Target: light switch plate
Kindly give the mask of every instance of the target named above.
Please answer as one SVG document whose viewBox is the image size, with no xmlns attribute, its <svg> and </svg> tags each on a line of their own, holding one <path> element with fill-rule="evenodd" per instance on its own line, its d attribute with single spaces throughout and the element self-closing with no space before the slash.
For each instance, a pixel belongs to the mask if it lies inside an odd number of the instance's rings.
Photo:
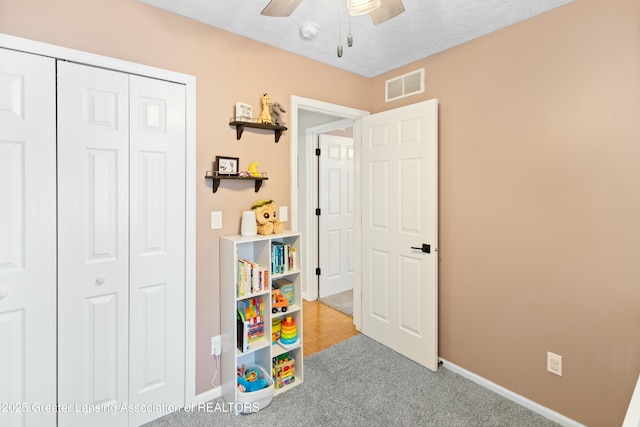
<svg viewBox="0 0 640 427">
<path fill-rule="evenodd" d="M 283 222 L 286 222 L 288 219 L 288 208 L 285 206 L 280 206 L 279 209 L 279 220 Z"/>
<path fill-rule="evenodd" d="M 211 229 L 221 229 L 222 227 L 222 212 L 220 211 L 212 211 L 211 214 Z"/>
</svg>

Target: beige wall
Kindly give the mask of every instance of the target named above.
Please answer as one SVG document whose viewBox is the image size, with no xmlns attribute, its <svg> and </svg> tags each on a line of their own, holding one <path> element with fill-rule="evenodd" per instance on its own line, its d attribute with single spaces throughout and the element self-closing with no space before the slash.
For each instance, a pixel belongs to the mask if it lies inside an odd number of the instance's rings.
<svg viewBox="0 0 640 427">
<path fill-rule="evenodd" d="M 640 3 L 636 0 L 581 0 L 375 79 L 374 103 L 368 109 L 375 112 L 424 99 L 439 98 L 440 112 L 440 356 L 588 426 L 620 426 L 640 368 Z M 426 94 L 384 105 L 384 80 L 420 67 L 426 67 Z M 564 374 L 561 378 L 546 372 L 546 351 L 563 355 Z"/>
<path fill-rule="evenodd" d="M 289 204 L 288 133 L 275 145 L 272 136 L 248 131 L 239 142 L 227 124 L 237 100 L 248 102 L 257 107 L 263 90 L 286 106 L 293 94 L 375 112 L 437 96 L 440 101 L 440 356 L 541 404 L 590 426 L 620 425 L 640 367 L 640 167 L 640 6 L 636 0 L 581 0 L 380 77 L 368 80 L 153 8 L 133 0 L 41 0 L 0 0 L 0 32 L 195 75 L 197 79 L 197 171 L 202 176 L 216 154 L 241 157 L 241 168 L 256 160 L 271 178 L 257 195 L 242 183 L 222 183 L 215 196 L 202 178 L 197 180 L 197 392 L 207 391 L 213 372 L 208 339 L 219 332 L 219 287 L 217 271 L 217 236 L 238 232 L 239 213 L 259 197 Z M 422 66 L 426 67 L 427 90 L 424 95 L 384 104 L 383 80 Z M 564 374 L 561 378 L 545 372 L 546 350 L 564 355 Z M 225 227 L 220 233 L 209 230 L 209 211 L 222 209 Z"/>
</svg>

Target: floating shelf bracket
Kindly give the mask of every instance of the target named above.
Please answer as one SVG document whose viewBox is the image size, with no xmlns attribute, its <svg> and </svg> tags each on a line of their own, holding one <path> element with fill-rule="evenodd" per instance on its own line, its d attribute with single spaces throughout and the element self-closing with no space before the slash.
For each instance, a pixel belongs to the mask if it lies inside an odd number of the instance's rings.
<svg viewBox="0 0 640 427">
<path fill-rule="evenodd" d="M 237 140 L 240 140 L 244 131 L 245 127 L 250 128 L 262 129 L 273 130 L 275 135 L 275 143 L 279 142 L 279 140 L 282 134 L 287 128 L 283 126 L 268 124 L 258 123 L 239 121 L 232 121 L 228 124 L 236 127 L 236 134 Z"/>
<path fill-rule="evenodd" d="M 212 189 L 213 193 L 216 193 L 219 187 L 221 180 L 236 180 L 255 181 L 255 192 L 258 192 L 260 189 L 264 180 L 268 180 L 268 177 L 250 177 L 230 176 L 221 176 L 205 176 L 205 179 L 212 179 Z"/>
</svg>

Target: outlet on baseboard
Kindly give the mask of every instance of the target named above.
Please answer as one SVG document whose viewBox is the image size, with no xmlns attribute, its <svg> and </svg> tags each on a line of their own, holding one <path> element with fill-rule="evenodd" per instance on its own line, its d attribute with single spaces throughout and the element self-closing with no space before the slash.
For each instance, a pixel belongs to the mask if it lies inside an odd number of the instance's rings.
<svg viewBox="0 0 640 427">
<path fill-rule="evenodd" d="M 547 351 L 547 371 L 556 375 L 562 376 L 562 356 Z"/>
<path fill-rule="evenodd" d="M 221 336 L 217 335 L 219 336 L 212 337 L 211 342 L 211 354 L 215 356 L 219 356 L 221 353 Z"/>
</svg>

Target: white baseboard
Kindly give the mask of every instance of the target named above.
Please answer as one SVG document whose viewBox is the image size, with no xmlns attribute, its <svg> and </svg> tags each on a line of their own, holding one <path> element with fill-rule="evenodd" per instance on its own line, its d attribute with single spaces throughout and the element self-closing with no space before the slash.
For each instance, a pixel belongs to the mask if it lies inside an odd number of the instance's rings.
<svg viewBox="0 0 640 427">
<path fill-rule="evenodd" d="M 622 427 L 636 427 L 640 426 L 640 377 L 639 377 L 634 390 L 630 403 L 628 407 Z"/>
<path fill-rule="evenodd" d="M 443 359 L 440 359 L 443 367 L 468 379 L 532 411 L 565 427 L 585 427 L 584 425 L 561 414 L 509 390 L 478 375 Z"/>
<path fill-rule="evenodd" d="M 219 386 L 217 387 L 202 393 L 195 396 L 194 401 L 195 404 L 200 403 L 208 402 L 215 399 L 219 397 L 221 397 L 221 387 Z"/>
</svg>

